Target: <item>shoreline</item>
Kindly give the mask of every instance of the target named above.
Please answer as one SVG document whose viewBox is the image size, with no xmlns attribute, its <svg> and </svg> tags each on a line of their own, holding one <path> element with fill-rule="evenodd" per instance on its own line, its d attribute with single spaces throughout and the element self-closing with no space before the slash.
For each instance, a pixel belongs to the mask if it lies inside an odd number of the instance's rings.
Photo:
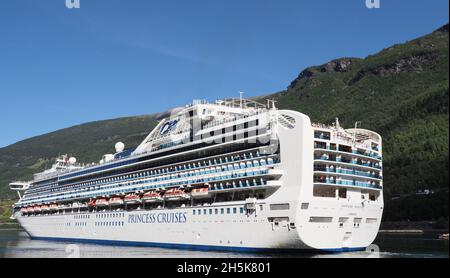
<svg viewBox="0 0 450 278">
<path fill-rule="evenodd" d="M 378 233 L 395 233 L 402 234 L 400 233 L 409 234 L 417 234 L 432 233 L 445 234 L 449 233 L 449 230 L 447 229 L 384 229 L 379 231 Z"/>
</svg>

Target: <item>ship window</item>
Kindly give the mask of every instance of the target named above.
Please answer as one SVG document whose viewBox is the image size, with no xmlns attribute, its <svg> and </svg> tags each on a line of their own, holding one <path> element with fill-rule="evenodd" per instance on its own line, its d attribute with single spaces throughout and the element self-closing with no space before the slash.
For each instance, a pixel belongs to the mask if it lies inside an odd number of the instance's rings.
<svg viewBox="0 0 450 278">
<path fill-rule="evenodd" d="M 286 204 L 270 204 L 270 210 L 289 210 L 290 208 L 290 207 L 289 203 L 284 203 Z"/>
<path fill-rule="evenodd" d="M 325 185 L 326 186 L 320 185 L 315 185 L 313 191 L 313 195 L 314 197 L 318 197 L 335 198 L 336 196 L 336 191 L 334 187 L 332 187 Z"/>
<path fill-rule="evenodd" d="M 209 213 L 210 215 L 213 214 L 213 210 L 211 209 L 209 209 Z"/>
<path fill-rule="evenodd" d="M 193 215 L 196 215 L 196 210 L 193 210 Z"/>
<path fill-rule="evenodd" d="M 316 141 L 315 140 L 314 145 L 315 148 L 326 149 L 326 143 L 324 142 L 320 142 Z"/>
<path fill-rule="evenodd" d="M 224 208 L 221 208 L 221 214 L 224 214 Z"/>
<path fill-rule="evenodd" d="M 207 213 L 207 209 L 204 209 L 203 212 L 204 215 L 208 214 Z"/>
<path fill-rule="evenodd" d="M 230 214 L 231 213 L 231 209 L 229 208 L 227 208 L 227 214 Z"/>
<path fill-rule="evenodd" d="M 345 188 L 341 188 L 338 190 L 338 194 L 339 198 L 345 198 L 343 199 L 347 198 L 347 189 Z"/>
<path fill-rule="evenodd" d="M 377 222 L 377 218 L 367 218 L 366 221 L 366 223 L 376 223 Z"/>
<path fill-rule="evenodd" d="M 240 213 L 243 214 L 244 212 L 244 208 L 242 207 L 240 207 Z"/>
<path fill-rule="evenodd" d="M 354 218 L 354 223 L 357 223 L 358 224 L 362 222 L 362 218 Z"/>
<path fill-rule="evenodd" d="M 339 219 L 339 223 L 344 223 L 348 222 L 349 218 L 347 217 L 340 217 Z"/>
<path fill-rule="evenodd" d="M 328 223 L 332 222 L 333 217 L 310 217 L 310 218 L 309 222 L 320 223 Z"/>
<path fill-rule="evenodd" d="M 330 140 L 330 137 L 332 135 L 328 132 L 316 130 L 315 132 L 314 130 L 314 137 L 318 139 Z"/>
<path fill-rule="evenodd" d="M 198 215 L 201 215 L 201 209 L 198 209 Z"/>
<path fill-rule="evenodd" d="M 237 208 L 234 207 L 233 210 L 233 214 L 236 214 L 237 212 Z"/>
<path fill-rule="evenodd" d="M 215 209 L 215 214 L 218 214 L 218 209 Z"/>
</svg>

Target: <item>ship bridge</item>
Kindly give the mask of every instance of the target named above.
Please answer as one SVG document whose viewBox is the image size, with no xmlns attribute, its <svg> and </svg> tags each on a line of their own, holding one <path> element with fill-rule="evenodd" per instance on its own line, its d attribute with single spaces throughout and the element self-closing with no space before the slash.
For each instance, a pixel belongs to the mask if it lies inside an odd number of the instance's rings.
<svg viewBox="0 0 450 278">
<path fill-rule="evenodd" d="M 22 198 L 20 192 L 24 192 L 25 191 L 29 188 L 30 184 L 29 182 L 23 182 L 17 181 L 9 184 L 11 190 L 16 191 L 17 191 L 18 195 L 20 199 Z"/>
</svg>

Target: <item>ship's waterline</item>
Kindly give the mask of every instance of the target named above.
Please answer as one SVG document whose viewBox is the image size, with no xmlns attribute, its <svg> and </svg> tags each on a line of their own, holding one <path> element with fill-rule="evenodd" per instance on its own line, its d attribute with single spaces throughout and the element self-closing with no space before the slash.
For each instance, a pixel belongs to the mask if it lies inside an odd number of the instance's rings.
<svg viewBox="0 0 450 278">
<path fill-rule="evenodd" d="M 15 205 L 14 216 L 32 238 L 57 240 L 201 249 L 255 251 L 307 249 L 311 250 L 344 251 L 363 249 L 373 242 L 379 229 L 383 208 L 382 159 L 382 143 L 379 134 L 359 128 L 343 129 L 337 120 L 332 126 L 312 124 L 306 115 L 291 110 L 278 110 L 272 102 L 266 106 L 243 99 L 232 99 L 210 103 L 198 101 L 181 109 L 176 109 L 167 119 L 163 119 L 135 150 L 125 150 L 122 143 L 116 144 L 116 154 L 105 154 L 99 164 L 91 165 L 79 165 L 74 158 L 62 157 L 52 169 L 35 175 L 33 181 L 11 183 L 11 188 L 18 191 L 21 199 Z"/>
</svg>

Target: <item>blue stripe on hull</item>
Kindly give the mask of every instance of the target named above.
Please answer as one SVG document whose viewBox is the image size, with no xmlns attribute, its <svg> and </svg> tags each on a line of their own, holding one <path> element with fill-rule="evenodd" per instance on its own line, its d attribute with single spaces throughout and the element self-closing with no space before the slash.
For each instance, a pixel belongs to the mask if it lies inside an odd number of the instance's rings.
<svg viewBox="0 0 450 278">
<path fill-rule="evenodd" d="M 246 252 L 263 252 L 267 253 L 290 252 L 302 252 L 317 253 L 323 252 L 332 253 L 349 252 L 365 250 L 365 247 L 349 248 L 323 249 L 292 249 L 270 248 L 260 248 L 246 247 L 226 246 L 202 245 L 166 243 L 146 242 L 127 241 L 111 240 L 86 239 L 68 238 L 41 237 L 30 237 L 34 240 L 42 240 L 66 242 L 79 243 L 89 243 L 103 245 L 128 246 L 155 247 L 177 249 L 199 250 L 204 251 L 223 251 Z"/>
</svg>

